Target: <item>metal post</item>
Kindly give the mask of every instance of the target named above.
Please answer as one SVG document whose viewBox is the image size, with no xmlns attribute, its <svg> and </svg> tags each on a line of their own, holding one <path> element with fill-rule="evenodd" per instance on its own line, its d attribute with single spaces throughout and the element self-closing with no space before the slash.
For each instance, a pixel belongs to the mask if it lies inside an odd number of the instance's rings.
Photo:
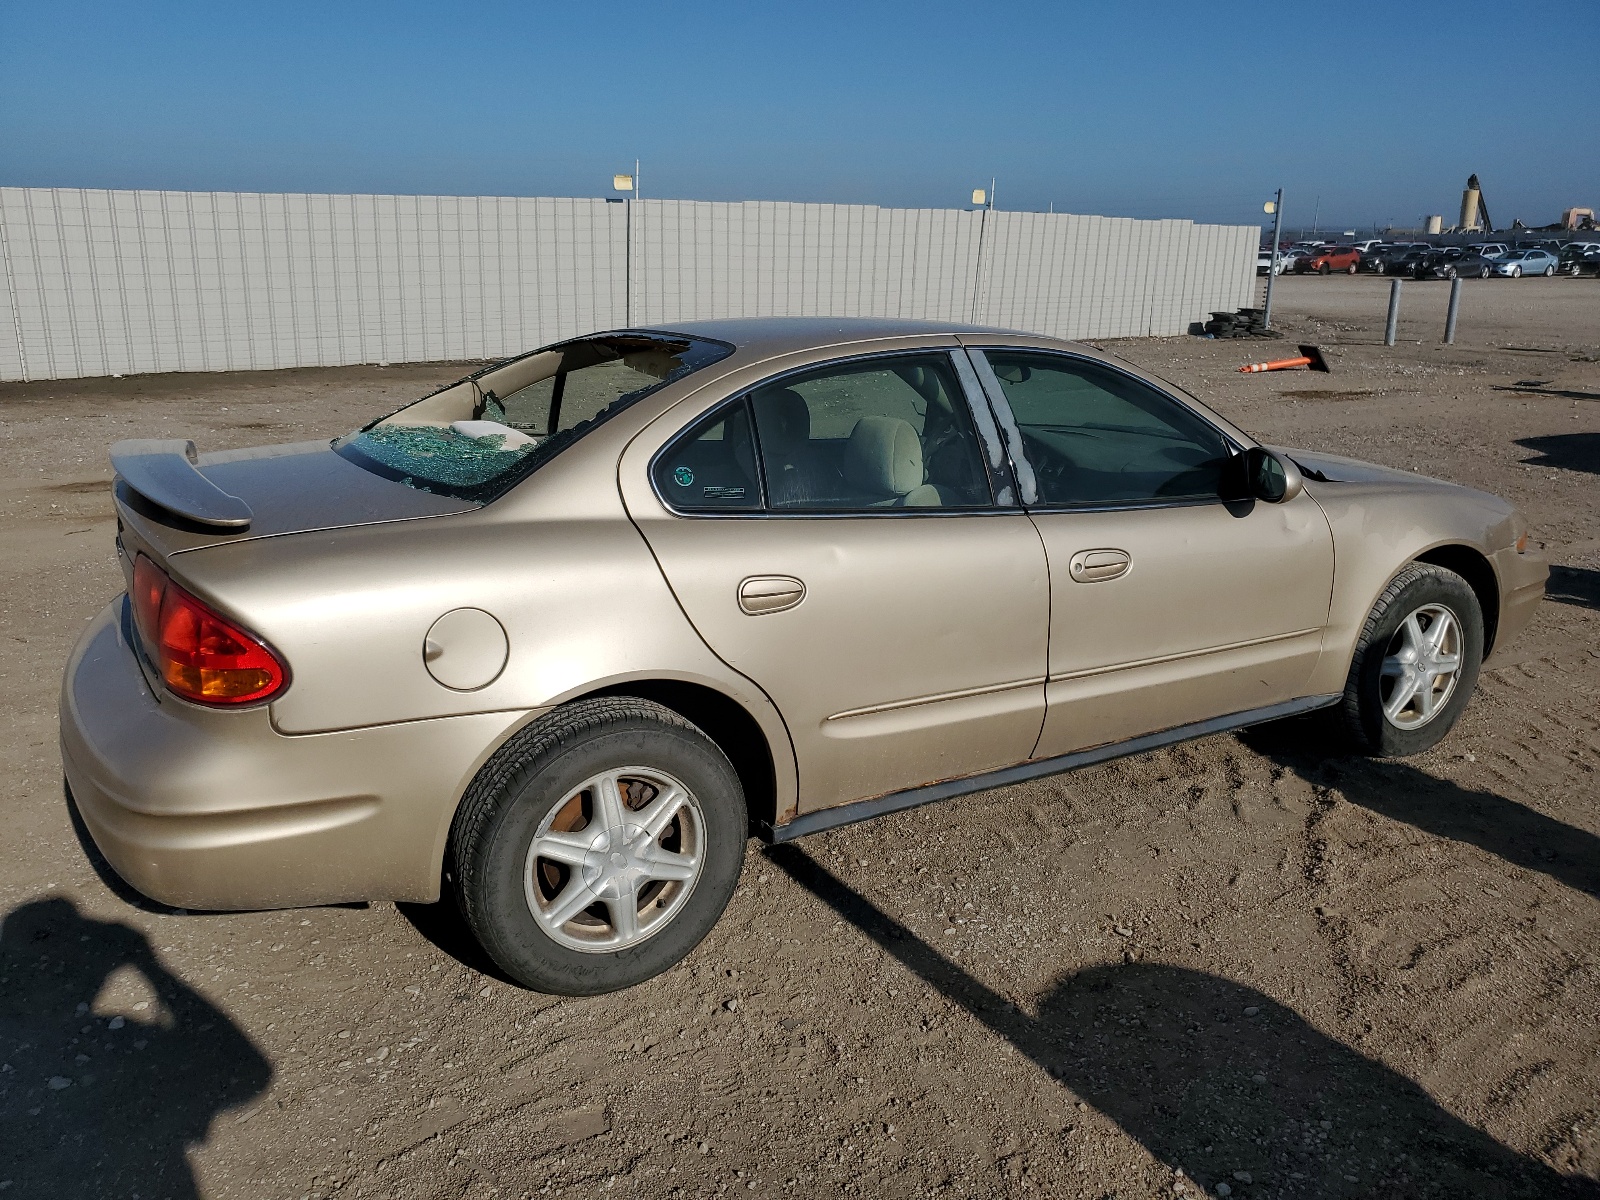
<svg viewBox="0 0 1600 1200">
<path fill-rule="evenodd" d="M 1263 317 L 1263 328 L 1271 329 L 1273 289 L 1278 270 L 1280 251 L 1280 236 L 1282 216 L 1282 202 L 1283 192 L 1281 188 L 1276 191 L 1275 208 L 1272 241 L 1272 252 L 1266 289 Z"/>
<path fill-rule="evenodd" d="M 1454 344 L 1462 282 L 1458 275 L 1452 278 L 1448 306 L 1444 337 L 1444 344 Z"/>
<path fill-rule="evenodd" d="M 1392 281 L 1385 331 L 1385 346 L 1391 347 L 1395 345 L 1402 284 L 1402 280 L 1395 277 Z"/>
</svg>

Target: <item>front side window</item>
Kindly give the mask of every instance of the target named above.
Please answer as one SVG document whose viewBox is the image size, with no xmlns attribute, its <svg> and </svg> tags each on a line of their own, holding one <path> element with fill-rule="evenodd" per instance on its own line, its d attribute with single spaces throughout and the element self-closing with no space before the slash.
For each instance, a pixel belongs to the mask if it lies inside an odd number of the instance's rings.
<svg viewBox="0 0 1600 1200">
<path fill-rule="evenodd" d="M 770 506 L 775 510 L 863 511 L 897 508 L 931 509 L 988 507 L 993 499 L 982 453 L 962 391 L 947 354 L 934 353 L 877 358 L 830 366 L 780 379 L 754 390 L 749 396 Z"/>
<path fill-rule="evenodd" d="M 984 352 L 1008 403 L 1036 478 L 1039 505 L 1054 507 L 1085 507 L 1219 499 L 1223 491 L 1225 467 L 1233 448 L 1220 432 L 1156 388 L 1094 361 L 1037 353 L 990 350 Z"/>
<path fill-rule="evenodd" d="M 336 452 L 366 468 L 422 490 L 473 500 L 492 500 L 605 421 L 652 392 L 728 355 L 733 348 L 710 340 L 664 334 L 609 334 L 572 341 L 501 363 L 420 400 L 333 443 Z"/>
</svg>

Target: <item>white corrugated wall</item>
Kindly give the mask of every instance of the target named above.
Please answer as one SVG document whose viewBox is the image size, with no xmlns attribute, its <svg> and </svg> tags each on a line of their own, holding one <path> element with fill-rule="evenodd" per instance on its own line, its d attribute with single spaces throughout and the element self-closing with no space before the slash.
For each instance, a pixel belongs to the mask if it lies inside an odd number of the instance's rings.
<svg viewBox="0 0 1600 1200">
<path fill-rule="evenodd" d="M 6 274 L 0 300 L 0 380 L 47 379 L 163 371 L 209 371 L 503 357 L 567 336 L 630 324 L 745 315 L 849 315 L 969 320 L 1071 338 L 1180 334 L 1210 311 L 1246 305 L 1253 293 L 1256 228 L 1070 215 L 767 202 L 642 201 L 632 205 L 595 199 L 214 193 L 0 188 L 0 250 Z"/>
</svg>

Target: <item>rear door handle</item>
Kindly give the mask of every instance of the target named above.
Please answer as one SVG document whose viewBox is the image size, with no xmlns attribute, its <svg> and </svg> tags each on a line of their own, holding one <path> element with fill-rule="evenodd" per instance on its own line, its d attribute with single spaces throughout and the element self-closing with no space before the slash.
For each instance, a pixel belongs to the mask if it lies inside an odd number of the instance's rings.
<svg viewBox="0 0 1600 1200">
<path fill-rule="evenodd" d="M 805 585 L 797 578 L 786 576 L 757 576 L 747 578 L 740 583 L 738 590 L 739 607 L 748 615 L 763 615 L 788 610 L 800 604 L 806 593 Z"/>
<path fill-rule="evenodd" d="M 1083 550 L 1073 555 L 1069 564 L 1069 573 L 1074 582 L 1089 583 L 1110 580 L 1125 574 L 1131 567 L 1131 557 L 1126 551 L 1110 548 Z"/>
</svg>

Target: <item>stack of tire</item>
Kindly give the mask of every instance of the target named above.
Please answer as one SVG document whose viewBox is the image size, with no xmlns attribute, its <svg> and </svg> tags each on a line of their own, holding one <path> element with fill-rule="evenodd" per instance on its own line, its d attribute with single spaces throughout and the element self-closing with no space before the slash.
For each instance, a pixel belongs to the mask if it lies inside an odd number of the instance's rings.
<svg viewBox="0 0 1600 1200">
<path fill-rule="evenodd" d="M 1257 308 L 1242 308 L 1234 312 L 1213 312 L 1210 320 L 1204 324 L 1205 333 L 1216 338 L 1239 338 L 1246 337 L 1279 338 L 1283 336 L 1280 332 L 1267 329 L 1264 324 L 1264 310 Z"/>
</svg>

